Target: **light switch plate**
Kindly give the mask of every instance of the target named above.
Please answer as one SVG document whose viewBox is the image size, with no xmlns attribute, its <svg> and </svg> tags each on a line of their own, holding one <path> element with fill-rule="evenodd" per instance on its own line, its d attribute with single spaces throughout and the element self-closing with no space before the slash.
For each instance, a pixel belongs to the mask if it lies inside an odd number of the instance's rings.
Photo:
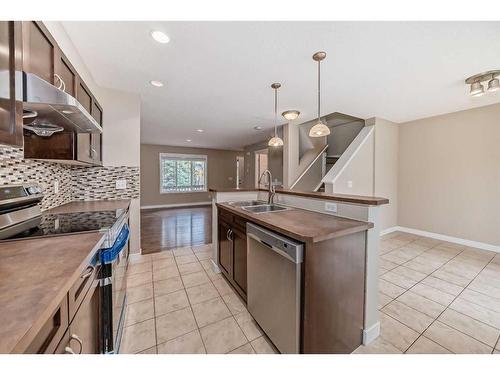
<svg viewBox="0 0 500 375">
<path fill-rule="evenodd" d="M 336 213 L 337 211 L 337 204 L 335 203 L 325 203 L 325 211 L 333 212 Z"/>
<path fill-rule="evenodd" d="M 59 192 L 59 180 L 54 180 L 53 186 L 54 188 L 54 194 L 58 194 Z"/>
<path fill-rule="evenodd" d="M 116 180 L 115 183 L 115 188 L 118 189 L 126 189 L 126 187 L 127 183 L 125 179 L 119 179 L 121 180 Z"/>
<path fill-rule="evenodd" d="M 348 188 L 352 188 L 353 187 L 353 183 L 350 179 L 347 183 Z"/>
</svg>

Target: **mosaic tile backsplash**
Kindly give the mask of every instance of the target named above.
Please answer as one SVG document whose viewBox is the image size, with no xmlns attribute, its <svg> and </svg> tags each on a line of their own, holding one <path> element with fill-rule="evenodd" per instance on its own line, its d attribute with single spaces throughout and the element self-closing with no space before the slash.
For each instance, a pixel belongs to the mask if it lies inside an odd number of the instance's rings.
<svg viewBox="0 0 500 375">
<path fill-rule="evenodd" d="M 23 159 L 23 149 L 4 146 L 0 146 L 0 185 L 31 183 L 39 184 L 44 190 L 44 198 L 42 202 L 42 211 L 76 200 L 110 199 L 139 198 L 140 192 L 140 178 L 139 167 L 88 167 L 72 166 L 36 160 Z M 115 189 L 115 183 L 116 179 L 124 179 L 128 182 L 126 189 Z M 59 185 L 59 193 L 55 194 L 53 185 L 56 179 Z"/>
</svg>

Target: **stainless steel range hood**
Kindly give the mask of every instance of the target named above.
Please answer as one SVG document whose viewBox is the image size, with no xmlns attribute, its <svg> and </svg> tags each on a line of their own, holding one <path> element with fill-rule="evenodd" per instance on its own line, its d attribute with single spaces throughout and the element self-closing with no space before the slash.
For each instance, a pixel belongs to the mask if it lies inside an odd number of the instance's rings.
<svg viewBox="0 0 500 375">
<path fill-rule="evenodd" d="M 65 130 L 74 131 L 78 133 L 102 133 L 102 128 L 98 123 L 75 98 L 35 75 L 30 73 L 22 72 L 22 93 L 23 109 L 26 114 L 24 124 L 28 125 L 36 119 L 37 123 L 43 123 L 57 125 L 63 127 Z"/>
</svg>

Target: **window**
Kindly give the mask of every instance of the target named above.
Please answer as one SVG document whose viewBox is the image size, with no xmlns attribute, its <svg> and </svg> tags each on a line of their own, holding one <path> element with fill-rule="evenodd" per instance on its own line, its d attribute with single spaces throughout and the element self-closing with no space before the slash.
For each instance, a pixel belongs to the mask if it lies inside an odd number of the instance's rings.
<svg viewBox="0 0 500 375">
<path fill-rule="evenodd" d="M 207 166 L 207 155 L 201 155 L 173 154 L 160 153 L 160 192 L 163 193 L 202 192 L 207 190 L 206 186 L 207 176 L 206 170 Z"/>
</svg>

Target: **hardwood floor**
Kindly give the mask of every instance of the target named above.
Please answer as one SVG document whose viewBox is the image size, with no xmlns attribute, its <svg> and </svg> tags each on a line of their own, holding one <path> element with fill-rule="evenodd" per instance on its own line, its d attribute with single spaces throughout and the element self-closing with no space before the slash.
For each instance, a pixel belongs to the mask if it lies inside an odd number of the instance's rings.
<svg viewBox="0 0 500 375">
<path fill-rule="evenodd" d="M 143 254 L 147 254 L 180 247 L 200 245 L 211 242 L 212 232 L 212 206 L 198 206 L 192 207 L 163 209 L 141 210 L 141 245 Z"/>
</svg>

